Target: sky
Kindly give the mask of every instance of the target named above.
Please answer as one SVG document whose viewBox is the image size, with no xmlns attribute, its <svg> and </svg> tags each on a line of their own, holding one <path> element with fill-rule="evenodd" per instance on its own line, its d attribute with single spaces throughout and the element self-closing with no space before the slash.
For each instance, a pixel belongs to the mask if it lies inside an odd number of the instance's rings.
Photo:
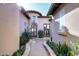
<svg viewBox="0 0 79 59">
<path fill-rule="evenodd" d="M 21 4 L 23 3 L 18 3 L 18 5 L 23 6 L 25 10 L 35 10 L 39 12 L 44 16 L 46 16 L 51 4 L 52 3 L 29 3 L 23 4 L 25 3 Z"/>
</svg>

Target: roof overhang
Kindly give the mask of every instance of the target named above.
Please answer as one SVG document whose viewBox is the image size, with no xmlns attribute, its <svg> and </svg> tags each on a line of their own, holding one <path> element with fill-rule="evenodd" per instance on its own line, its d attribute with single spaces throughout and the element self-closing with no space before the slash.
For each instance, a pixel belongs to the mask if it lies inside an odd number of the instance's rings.
<svg viewBox="0 0 79 59">
<path fill-rule="evenodd" d="M 47 16 L 50 15 L 54 15 L 56 12 L 60 7 L 60 6 L 64 6 L 65 3 L 52 3 L 47 14 Z"/>
<path fill-rule="evenodd" d="M 38 18 L 51 18 L 48 16 L 38 16 Z"/>
<path fill-rule="evenodd" d="M 50 16 L 38 16 L 38 18 L 47 18 L 50 23 L 50 18 L 51 20 Z"/>
<path fill-rule="evenodd" d="M 26 18 L 30 19 L 29 15 L 27 13 L 23 7 L 21 7 L 21 12 Z"/>
<path fill-rule="evenodd" d="M 35 13 L 39 15 L 39 16 L 43 16 L 42 15 L 40 12 L 33 10 L 29 10 L 25 12 L 30 13 Z"/>
</svg>

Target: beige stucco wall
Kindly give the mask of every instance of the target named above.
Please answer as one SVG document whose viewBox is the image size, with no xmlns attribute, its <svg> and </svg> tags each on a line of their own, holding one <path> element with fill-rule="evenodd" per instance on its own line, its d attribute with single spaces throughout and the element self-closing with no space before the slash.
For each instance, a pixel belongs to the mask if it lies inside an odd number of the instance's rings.
<svg viewBox="0 0 79 59">
<path fill-rule="evenodd" d="M 79 4 L 75 3 L 69 3 L 71 4 L 66 4 L 62 9 L 61 7 L 61 11 L 60 9 L 54 16 L 54 20 L 53 18 L 51 25 L 52 24 L 51 28 L 53 29 L 51 31 L 52 35 L 53 41 L 57 43 L 60 41 L 62 43 L 66 41 L 70 46 L 73 45 L 71 44 L 75 42 L 79 42 Z M 67 34 L 67 36 L 64 36 L 58 35 L 59 27 L 60 24 L 59 21 L 56 20 L 60 20 L 63 19 L 64 21 L 64 26 L 65 26 L 67 31 L 65 32 L 69 32 Z M 65 13 L 61 16 L 59 16 L 63 13 L 61 12 Z M 72 43 L 70 43 L 71 41 Z M 64 11 L 63 12 L 63 10 L 64 10 Z"/>
<path fill-rule="evenodd" d="M 20 37 L 22 34 L 25 30 L 25 29 L 28 30 L 28 22 L 31 21 L 20 12 Z M 25 24 L 26 22 L 26 26 Z"/>
<path fill-rule="evenodd" d="M 8 4 L 1 4 L 0 2 L 0 55 L 10 55 L 14 53 L 12 52 L 15 52 L 19 47 L 19 9 L 17 5 L 12 3 L 10 4 L 6 3 Z"/>
</svg>

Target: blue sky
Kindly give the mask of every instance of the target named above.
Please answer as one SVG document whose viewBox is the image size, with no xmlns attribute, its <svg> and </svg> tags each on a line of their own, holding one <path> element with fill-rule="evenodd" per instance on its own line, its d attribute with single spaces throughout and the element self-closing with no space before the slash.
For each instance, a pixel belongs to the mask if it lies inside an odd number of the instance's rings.
<svg viewBox="0 0 79 59">
<path fill-rule="evenodd" d="M 41 12 L 44 17 L 47 13 L 50 7 L 51 3 L 27 3 L 25 4 L 18 4 L 24 7 L 26 11 L 27 10 L 35 10 L 40 12 L 40 14 Z"/>
</svg>

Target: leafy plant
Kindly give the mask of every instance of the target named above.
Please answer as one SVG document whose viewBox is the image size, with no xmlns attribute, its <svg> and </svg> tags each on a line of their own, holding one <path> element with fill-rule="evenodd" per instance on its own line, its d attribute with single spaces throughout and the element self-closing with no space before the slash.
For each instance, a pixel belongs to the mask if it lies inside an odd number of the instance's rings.
<svg viewBox="0 0 79 59">
<path fill-rule="evenodd" d="M 75 46 L 76 50 L 79 50 L 79 43 L 76 43 Z"/>
<path fill-rule="evenodd" d="M 15 52 L 14 52 L 12 56 L 22 56 L 25 50 L 25 46 L 22 46 L 20 49 Z"/>
<path fill-rule="evenodd" d="M 47 43 L 52 50 L 54 51 L 57 56 L 71 56 L 75 55 L 74 51 L 68 46 L 67 45 L 66 43 L 62 44 L 59 42 L 59 44 L 57 44 L 53 42 L 47 41 Z"/>
<path fill-rule="evenodd" d="M 23 54 L 25 50 L 26 43 L 30 40 L 31 36 L 30 33 L 25 30 L 20 38 L 20 47 L 17 51 L 13 53 L 13 56 L 19 56 L 23 55 Z"/>
<path fill-rule="evenodd" d="M 43 38 L 44 36 L 44 31 L 43 30 L 39 30 L 38 33 L 39 38 Z"/>
<path fill-rule="evenodd" d="M 57 44 L 56 44 L 52 41 L 51 43 L 48 39 L 47 43 L 52 50 L 54 50 L 55 54 L 58 55 L 57 48 Z"/>
<path fill-rule="evenodd" d="M 74 56 L 75 54 L 75 52 L 73 51 L 69 51 L 67 55 L 70 56 Z"/>
<path fill-rule="evenodd" d="M 7 54 L 5 55 L 1 55 L 4 56 L 10 56 Z"/>
<path fill-rule="evenodd" d="M 24 45 L 29 41 L 31 37 L 30 33 L 25 30 L 20 38 L 20 48 L 23 44 Z"/>
</svg>

